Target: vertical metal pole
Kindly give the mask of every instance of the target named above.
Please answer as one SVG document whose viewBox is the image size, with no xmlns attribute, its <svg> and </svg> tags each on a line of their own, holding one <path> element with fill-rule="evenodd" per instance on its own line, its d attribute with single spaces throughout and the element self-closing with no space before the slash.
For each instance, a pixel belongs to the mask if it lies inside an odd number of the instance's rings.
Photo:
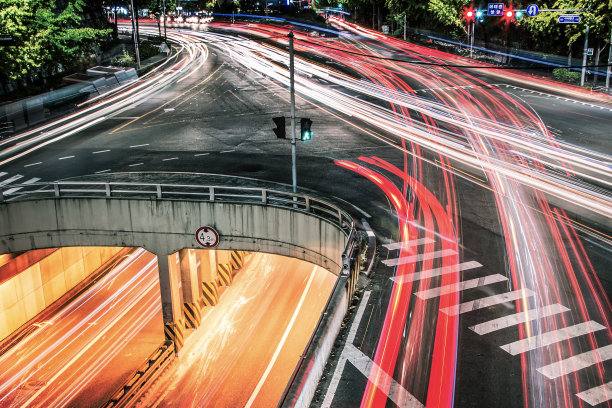
<svg viewBox="0 0 612 408">
<path fill-rule="evenodd" d="M 403 20 L 404 24 L 403 29 L 403 40 L 406 41 L 406 26 L 407 22 L 406 13 L 404 13 L 404 18 Z"/>
<path fill-rule="evenodd" d="M 165 0 L 163 0 L 163 9 L 164 27 L 164 42 L 167 42 L 166 23 L 166 11 Z"/>
<path fill-rule="evenodd" d="M 608 63 L 606 74 L 606 80 L 605 85 L 606 89 L 610 89 L 610 77 L 612 74 L 612 28 L 611 30 L 610 37 L 609 50 Z"/>
<path fill-rule="evenodd" d="M 137 68 L 140 69 L 140 61 L 138 45 L 136 28 L 135 21 L 136 18 L 135 13 L 134 7 L 133 0 L 131 0 L 132 23 L 132 24 L 135 52 L 137 64 Z"/>
<path fill-rule="evenodd" d="M 296 141 L 295 118 L 295 100 L 294 77 L 294 49 L 293 42 L 294 36 L 292 31 L 288 34 L 289 40 L 289 47 L 290 69 L 290 90 L 291 112 L 291 116 L 290 123 L 292 135 L 291 143 L 292 151 L 292 177 L 293 193 L 297 193 L 297 185 L 296 162 Z"/>
<path fill-rule="evenodd" d="M 587 58 L 588 42 L 589 28 L 589 24 L 586 25 L 585 39 L 583 51 L 583 58 L 582 65 L 581 78 L 580 85 L 584 87 L 586 71 Z"/>
<path fill-rule="evenodd" d="M 472 19 L 471 24 L 470 49 L 470 58 L 474 57 L 473 56 L 473 51 L 474 37 L 474 33 L 475 21 L 473 20 Z"/>
</svg>

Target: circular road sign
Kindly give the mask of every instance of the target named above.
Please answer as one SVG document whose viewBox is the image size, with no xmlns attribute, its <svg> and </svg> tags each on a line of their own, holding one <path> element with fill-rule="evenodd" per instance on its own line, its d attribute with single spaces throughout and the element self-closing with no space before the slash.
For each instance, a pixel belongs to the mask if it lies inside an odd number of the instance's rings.
<svg viewBox="0 0 612 408">
<path fill-rule="evenodd" d="M 215 229 L 211 227 L 207 226 L 202 227 L 198 228 L 195 234 L 196 239 L 199 245 L 203 247 L 208 248 L 216 247 L 219 242 L 219 235 Z"/>
<path fill-rule="evenodd" d="M 539 14 L 539 7 L 535 4 L 530 4 L 526 9 L 526 14 L 531 17 L 535 16 Z"/>
</svg>

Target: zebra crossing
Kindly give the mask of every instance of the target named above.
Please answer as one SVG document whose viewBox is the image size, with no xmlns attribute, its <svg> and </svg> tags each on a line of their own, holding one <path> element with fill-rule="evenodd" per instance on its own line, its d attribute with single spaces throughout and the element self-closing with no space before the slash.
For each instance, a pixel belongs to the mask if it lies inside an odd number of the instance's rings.
<svg viewBox="0 0 612 408">
<path fill-rule="evenodd" d="M 592 320 L 538 334 L 498 346 L 514 357 L 530 351 L 607 329 L 607 327 Z M 580 353 L 537 368 L 538 372 L 550 381 L 570 374 L 579 375 L 581 370 L 612 359 L 612 344 Z M 525 311 L 507 315 L 473 325 L 468 328 L 480 336 L 495 336 L 495 332 L 522 324 L 571 311 L 567 306 L 556 303 Z M 535 292 L 528 288 L 516 288 L 507 292 L 479 298 L 440 309 L 442 313 L 453 316 L 476 311 L 493 306 L 537 296 Z M 426 300 L 471 289 L 508 281 L 508 277 L 498 274 L 490 274 L 472 279 L 462 279 L 457 283 L 421 290 L 415 289 L 413 295 L 422 300 Z M 404 276 L 391 278 L 396 284 L 409 283 L 453 273 L 479 268 L 484 266 L 475 260 L 471 260 L 454 265 L 417 272 Z M 612 381 L 577 393 L 576 396 L 590 405 L 596 405 L 612 399 Z M 457 252 L 445 250 L 387 259 L 383 263 L 388 266 L 395 266 L 406 263 L 439 258 Z M 382 245 L 391 252 L 403 248 L 414 248 L 433 241 L 429 239 L 416 239 L 405 243 L 397 242 Z"/>
<path fill-rule="evenodd" d="M 16 174 L 12 175 L 6 172 L 0 171 L 0 195 L 5 199 L 9 198 L 17 193 L 22 192 L 22 189 L 41 180 L 40 178 L 34 177 L 28 179 L 24 181 L 25 176 L 20 174 Z"/>
</svg>

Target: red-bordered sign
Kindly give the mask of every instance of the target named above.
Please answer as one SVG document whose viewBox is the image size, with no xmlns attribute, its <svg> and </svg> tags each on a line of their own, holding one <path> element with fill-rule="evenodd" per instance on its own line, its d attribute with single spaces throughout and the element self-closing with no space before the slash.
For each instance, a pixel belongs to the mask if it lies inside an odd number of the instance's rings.
<svg viewBox="0 0 612 408">
<path fill-rule="evenodd" d="M 219 235 L 215 229 L 211 227 L 207 226 L 203 226 L 198 229 L 195 234 L 196 239 L 198 243 L 203 247 L 208 248 L 216 247 L 219 243 Z"/>
</svg>

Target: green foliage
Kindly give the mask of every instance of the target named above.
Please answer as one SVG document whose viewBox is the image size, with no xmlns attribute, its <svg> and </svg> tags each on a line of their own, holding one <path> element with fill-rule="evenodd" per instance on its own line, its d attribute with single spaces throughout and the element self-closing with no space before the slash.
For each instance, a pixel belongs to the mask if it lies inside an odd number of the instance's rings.
<svg viewBox="0 0 612 408">
<path fill-rule="evenodd" d="M 462 14 L 465 7 L 467 6 L 468 2 L 464 0 L 430 0 L 428 6 L 428 10 L 433 13 L 436 19 L 449 28 L 454 31 L 466 31 L 466 25 L 462 18 Z"/>
<path fill-rule="evenodd" d="M 581 77 L 581 73 L 580 72 L 572 71 L 566 68 L 556 68 L 558 69 L 554 69 L 552 73 L 554 78 L 558 80 L 570 82 L 577 82 L 579 81 Z"/>
<path fill-rule="evenodd" d="M 15 39 L 16 46 L 0 48 L 0 71 L 8 78 L 15 79 L 28 75 L 41 74 L 49 76 L 60 67 L 69 65 L 77 59 L 84 58 L 99 41 L 110 36 L 111 30 L 101 30 L 81 26 L 81 14 L 85 0 L 70 0 L 64 10 L 57 10 L 55 0 L 0 0 L 0 32 L 11 36 Z"/>
<path fill-rule="evenodd" d="M 136 66 L 136 64 L 134 58 L 124 48 L 122 54 L 118 56 L 113 57 L 111 61 L 111 65 L 115 66 L 126 67 L 132 67 Z"/>
</svg>

